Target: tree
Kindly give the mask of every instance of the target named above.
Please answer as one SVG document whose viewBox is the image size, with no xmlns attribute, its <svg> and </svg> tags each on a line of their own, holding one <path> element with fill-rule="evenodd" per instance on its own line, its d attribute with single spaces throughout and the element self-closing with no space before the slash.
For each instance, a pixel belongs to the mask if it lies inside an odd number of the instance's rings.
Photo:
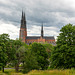
<svg viewBox="0 0 75 75">
<path fill-rule="evenodd" d="M 23 46 L 19 47 L 16 51 L 17 56 L 15 56 L 16 58 L 14 62 L 15 63 L 17 67 L 16 66 L 16 71 L 18 71 L 19 67 L 20 62 L 22 64 L 21 68 L 23 69 L 23 73 L 26 73 L 33 69 L 34 69 L 38 68 L 36 57 L 35 58 L 34 53 L 30 52 L 32 51 L 30 50 L 28 45 L 24 44 Z"/>
<path fill-rule="evenodd" d="M 35 55 L 35 57 L 37 57 L 38 66 L 41 67 L 38 69 L 43 69 L 41 70 L 47 69 L 47 68 L 49 64 L 48 58 L 48 54 L 44 46 L 40 43 L 35 43 L 31 44 L 31 50 Z"/>
<path fill-rule="evenodd" d="M 14 52 L 15 53 L 13 49 L 12 50 L 12 46 L 13 40 L 9 40 L 11 39 L 7 40 L 8 41 L 4 42 L 6 50 L 6 52 L 5 52 L 7 55 L 7 62 L 5 63 L 10 63 L 11 59 L 12 60 Z"/>
<path fill-rule="evenodd" d="M 28 50 L 25 51 L 24 61 L 23 68 L 23 72 L 26 73 L 30 71 L 31 70 L 38 69 L 39 68 L 38 64 L 37 59 L 33 52 L 30 52 L 32 51 L 28 49 Z"/>
<path fill-rule="evenodd" d="M 20 47 L 24 45 L 23 41 L 22 43 L 21 40 L 14 40 L 12 44 L 12 48 L 14 51 L 12 52 L 16 52 L 12 55 L 14 56 L 12 63 L 13 62 L 15 66 L 15 69 L 18 73 L 20 61 L 21 59 L 19 58 L 21 58 L 19 54 L 20 52 L 20 50 L 18 50 Z"/>
<path fill-rule="evenodd" d="M 67 25 L 62 27 L 60 31 L 61 32 L 58 37 L 56 44 L 57 44 L 55 48 L 54 49 L 53 51 L 52 49 L 51 58 L 51 67 L 56 68 L 68 68 L 75 67 L 75 26 L 74 26 L 71 24 L 67 24 Z"/>
<path fill-rule="evenodd" d="M 25 53 L 28 49 L 26 46 L 26 45 L 22 46 L 15 52 L 19 55 L 18 56 L 17 58 L 19 59 L 19 63 L 23 63 L 24 64 L 25 57 Z"/>
<path fill-rule="evenodd" d="M 7 34 L 1 34 L 0 37 L 0 65 L 2 68 L 4 73 L 4 67 L 5 67 L 8 60 L 7 57 L 8 59 L 7 52 L 7 47 L 6 49 L 7 45 L 7 44 L 9 40 L 9 35 Z"/>
<path fill-rule="evenodd" d="M 43 44 L 48 54 L 49 59 L 51 56 L 51 51 L 53 50 L 54 46 L 53 45 L 48 43 L 45 43 Z"/>
</svg>

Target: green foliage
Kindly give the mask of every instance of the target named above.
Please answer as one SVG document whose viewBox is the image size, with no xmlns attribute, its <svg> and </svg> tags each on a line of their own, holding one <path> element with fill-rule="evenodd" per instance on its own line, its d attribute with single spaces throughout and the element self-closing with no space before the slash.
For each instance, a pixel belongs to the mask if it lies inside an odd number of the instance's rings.
<svg viewBox="0 0 75 75">
<path fill-rule="evenodd" d="M 51 51 L 53 50 L 54 46 L 52 44 L 46 43 L 42 45 L 45 47 L 45 48 L 48 54 L 49 59 L 51 56 Z"/>
<path fill-rule="evenodd" d="M 21 56 L 23 55 L 21 53 L 23 53 L 23 51 L 19 50 L 20 47 L 23 46 L 24 44 L 23 42 L 21 42 L 21 40 L 13 40 L 13 42 L 12 42 L 12 49 L 13 51 L 12 52 L 13 52 L 13 56 L 12 56 L 13 58 L 12 59 L 14 60 L 12 62 L 15 65 L 15 69 L 17 71 L 19 70 L 19 65 L 21 61 L 20 61 L 22 57 Z M 22 52 L 20 53 L 20 52 Z M 22 49 L 23 50 L 23 49 Z"/>
<path fill-rule="evenodd" d="M 0 68 L 2 68 L 3 69 L 3 73 L 4 72 L 4 68 L 6 64 L 8 59 L 7 52 L 7 44 L 9 40 L 9 35 L 7 34 L 3 34 L 1 35 L 0 36 Z"/>
<path fill-rule="evenodd" d="M 28 49 L 24 46 L 21 46 L 16 52 L 17 56 L 18 55 L 17 59 L 19 59 L 19 62 L 23 62 L 25 58 L 23 57 L 25 57 L 25 53 Z"/>
<path fill-rule="evenodd" d="M 47 69 L 49 64 L 48 58 L 48 54 L 44 46 L 40 43 L 33 43 L 31 46 L 31 50 L 35 55 L 37 59 L 38 65 L 40 68 L 38 69 L 43 69 L 41 70 L 46 69 Z"/>
<path fill-rule="evenodd" d="M 53 49 L 55 50 L 52 50 L 51 57 L 51 67 L 56 68 L 68 68 L 75 67 L 75 26 L 71 25 L 73 24 L 69 24 L 63 27 L 62 28 L 60 31 L 62 33 L 59 34 L 56 44 L 57 42 L 57 46 Z"/>
<path fill-rule="evenodd" d="M 25 53 L 24 61 L 23 68 L 23 73 L 26 73 L 30 71 L 30 70 L 37 69 L 39 68 L 37 60 L 34 54 L 35 53 L 33 53 L 29 50 L 28 49 Z"/>
</svg>

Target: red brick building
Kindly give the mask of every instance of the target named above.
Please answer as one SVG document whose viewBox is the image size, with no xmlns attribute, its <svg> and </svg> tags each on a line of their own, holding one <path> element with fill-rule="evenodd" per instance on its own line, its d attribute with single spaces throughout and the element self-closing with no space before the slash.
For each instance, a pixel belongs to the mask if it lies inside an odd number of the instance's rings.
<svg viewBox="0 0 75 75">
<path fill-rule="evenodd" d="M 27 36 L 27 30 L 26 23 L 25 12 L 24 14 L 22 10 L 22 17 L 21 22 L 20 33 L 19 38 L 23 41 L 21 42 L 26 42 L 24 43 L 29 44 L 34 42 L 38 42 L 39 43 L 40 42 L 45 43 L 45 42 L 55 45 L 55 40 L 54 36 L 44 36 L 44 34 L 42 33 L 44 33 L 43 29 L 43 25 L 42 24 L 41 31 L 41 36 Z"/>
</svg>

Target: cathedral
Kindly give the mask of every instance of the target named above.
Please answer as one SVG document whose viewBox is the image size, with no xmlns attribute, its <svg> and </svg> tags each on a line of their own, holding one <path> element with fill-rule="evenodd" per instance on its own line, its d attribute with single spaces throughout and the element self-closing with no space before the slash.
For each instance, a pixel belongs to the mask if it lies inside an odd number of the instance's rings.
<svg viewBox="0 0 75 75">
<path fill-rule="evenodd" d="M 34 42 L 43 43 L 47 42 L 48 43 L 55 45 L 55 40 L 54 36 L 44 36 L 43 24 L 41 27 L 41 32 L 40 30 L 41 34 L 40 36 L 27 36 L 27 33 L 26 20 L 25 14 L 22 10 L 22 16 L 21 21 L 20 32 L 19 37 L 22 41 L 23 42 L 27 43 L 25 44 L 30 44 Z"/>
</svg>

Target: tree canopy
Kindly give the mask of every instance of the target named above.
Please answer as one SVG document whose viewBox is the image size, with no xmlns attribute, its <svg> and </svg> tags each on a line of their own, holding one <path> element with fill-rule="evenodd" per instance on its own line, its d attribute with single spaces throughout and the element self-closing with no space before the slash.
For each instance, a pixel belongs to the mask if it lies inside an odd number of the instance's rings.
<svg viewBox="0 0 75 75">
<path fill-rule="evenodd" d="M 5 67 L 8 60 L 7 51 L 7 44 L 9 40 L 9 35 L 7 34 L 3 34 L 1 35 L 0 36 L 0 68 L 2 68 L 3 70 L 4 73 L 4 66 Z"/>
<path fill-rule="evenodd" d="M 37 58 L 38 66 L 40 66 L 40 69 L 47 69 L 49 64 L 48 58 L 48 54 L 44 46 L 40 43 L 35 43 L 31 44 L 31 50 L 35 55 Z"/>
<path fill-rule="evenodd" d="M 75 26 L 71 25 L 73 24 L 68 24 L 64 26 L 63 26 L 60 31 L 60 33 L 57 40 L 56 44 L 57 44 L 53 51 L 52 50 L 51 57 L 51 66 L 54 68 L 68 68 L 75 67 Z"/>
</svg>

